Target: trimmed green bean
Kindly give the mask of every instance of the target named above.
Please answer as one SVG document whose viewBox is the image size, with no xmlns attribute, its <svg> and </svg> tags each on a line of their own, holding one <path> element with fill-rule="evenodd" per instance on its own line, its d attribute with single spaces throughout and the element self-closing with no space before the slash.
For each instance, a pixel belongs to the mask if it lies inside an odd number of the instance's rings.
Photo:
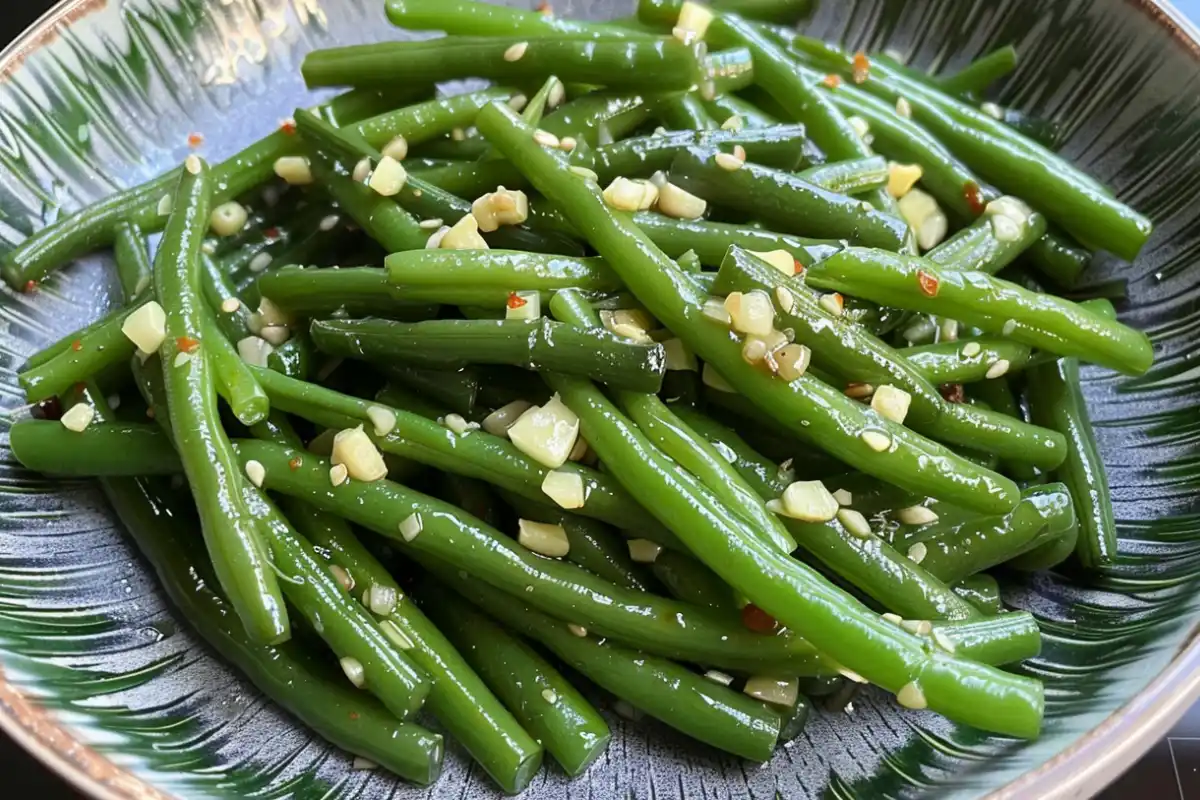
<svg viewBox="0 0 1200 800">
<path fill-rule="evenodd" d="M 61 394 L 75 385 L 115 365 L 128 361 L 137 349 L 122 331 L 123 322 L 143 304 L 139 303 L 136 307 L 120 309 L 78 332 L 70 335 L 42 351 L 48 356 L 29 360 L 31 365 L 18 374 L 18 382 L 24 391 L 28 402 L 35 403 Z"/>
<path fill-rule="evenodd" d="M 656 101 L 652 107 L 652 114 L 662 126 L 669 129 L 684 130 L 716 130 L 718 126 L 708 115 L 700 98 L 696 94 L 690 93 L 667 95 Z"/>
<path fill-rule="evenodd" d="M 731 171 L 717 162 L 718 150 L 690 148 L 677 156 L 671 166 L 670 178 L 673 183 L 715 204 L 752 214 L 774 228 L 788 233 L 849 240 L 864 245 L 895 249 L 902 247 L 908 228 L 904 221 L 886 212 L 864 207 L 861 201 L 822 188 L 795 175 L 748 162 Z"/>
<path fill-rule="evenodd" d="M 1074 356 L 1130 374 L 1144 374 L 1154 358 L 1148 335 L 1108 319 L 1074 303 L 1049 295 L 1036 293 L 984 273 L 940 269 L 926 259 L 873 250 L 848 248 L 808 268 L 804 280 L 815 287 L 841 292 L 899 308 L 949 317 L 1059 355 Z"/>
<path fill-rule="evenodd" d="M 443 417 L 446 410 L 466 416 L 473 415 L 481 388 L 478 372 L 471 368 L 454 371 L 418 368 L 399 365 L 387 365 L 381 369 L 390 380 L 398 383 L 422 397 L 428 397 L 445 407 L 432 418 Z"/>
<path fill-rule="evenodd" d="M 1014 611 L 984 618 L 959 621 L 934 623 L 932 627 L 935 643 L 948 643 L 956 655 L 992 665 L 1007 665 L 1038 656 L 1041 649 L 1041 633 L 1035 617 L 1031 613 Z"/>
<path fill-rule="evenodd" d="M 15 458 L 28 469 L 46 474 L 76 477 L 131 477 L 173 475 L 181 473 L 183 468 L 173 447 L 154 425 L 94 422 L 81 432 L 70 431 L 58 421 L 26 419 L 13 424 L 9 432 L 9 445 Z"/>
<path fill-rule="evenodd" d="M 295 470 L 289 464 L 299 451 L 259 442 L 243 441 L 236 444 L 242 461 L 257 460 L 265 466 L 265 488 L 298 498 L 381 534 L 405 551 L 431 555 L 567 621 L 578 624 L 602 636 L 610 636 L 649 653 L 733 669 L 777 669 L 788 675 L 826 671 L 823 660 L 807 642 L 793 635 L 761 636 L 701 609 L 613 585 L 572 564 L 534 554 L 460 510 L 385 479 L 373 482 L 351 481 L 331 487 L 327 461 L 307 455 Z M 421 528 L 410 541 L 401 535 L 400 523 L 410 519 Z"/>
<path fill-rule="evenodd" d="M 412 30 L 438 30 L 454 35 L 489 36 L 505 36 L 512 35 L 537 36 L 566 35 L 579 37 L 590 36 L 597 38 L 637 38 L 646 36 L 614 24 L 577 21 L 538 11 L 520 9 L 467 0 L 387 0 L 385 7 L 387 15 L 393 25 Z"/>
<path fill-rule="evenodd" d="M 742 125 L 751 129 L 770 127 L 782 124 L 779 120 L 763 111 L 753 104 L 735 95 L 720 94 L 711 100 L 703 100 L 705 108 L 709 115 L 718 125 L 722 125 L 735 116 L 740 118 Z"/>
<path fill-rule="evenodd" d="M 904 348 L 897 352 L 904 358 L 931 383 L 940 385 L 950 383 L 974 383 L 986 380 L 988 371 L 1000 371 L 1006 374 L 1021 371 L 1029 364 L 1032 352 L 1030 346 L 1014 340 L 996 337 L 979 337 Z M 1008 366 L 1002 371 L 996 365 L 1003 361 Z"/>
<path fill-rule="evenodd" d="M 785 170 L 796 170 L 804 161 L 804 127 L 800 125 L 779 125 L 768 128 L 750 128 L 739 131 L 721 130 L 680 130 L 626 139 L 595 148 L 589 154 L 571 160 L 596 172 L 600 182 L 605 183 L 619 176 L 629 177 L 648 176 L 655 172 L 669 170 L 676 155 L 691 147 L 718 148 L 728 152 L 735 146 L 743 147 L 749 161 Z"/>
<path fill-rule="evenodd" d="M 810 0 L 715 0 L 711 5 L 713 9 L 738 13 L 747 19 L 784 24 L 793 24 L 810 12 L 813 6 Z M 684 0 L 660 0 L 652 4 L 641 3 L 638 8 L 638 19 L 644 23 L 662 27 L 671 27 L 675 25 Z"/>
<path fill-rule="evenodd" d="M 754 77 L 752 54 L 748 48 L 736 47 L 712 53 L 705 58 L 705 66 L 712 91 L 723 94 L 737 91 L 745 88 L 753 83 Z M 704 117 L 708 119 L 707 112 Z"/>
<path fill-rule="evenodd" d="M 126 222 L 120 222 L 115 227 L 113 235 L 113 245 L 118 277 L 126 304 L 132 302 L 150 288 L 152 277 L 152 266 L 144 237 L 141 231 L 136 225 Z"/>
<path fill-rule="evenodd" d="M 329 354 L 389 363 L 401 362 L 423 367 L 454 370 L 472 364 L 505 364 L 533 370 L 550 369 L 588 377 L 631 391 L 656 392 L 661 386 L 665 357 L 662 346 L 637 344 L 604 330 L 581 330 L 573 326 L 542 318 L 535 320 L 434 320 L 412 323 L 368 319 L 314 321 L 309 329 L 316 347 Z"/>
<path fill-rule="evenodd" d="M 260 275 L 257 281 L 258 291 L 282 309 L 300 316 L 323 317 L 344 309 L 348 315 L 420 320 L 435 317 L 438 312 L 438 303 L 407 297 L 409 293 L 390 285 L 385 270 L 374 267 L 358 267 L 333 269 L 289 266 Z M 441 254 L 488 252 L 492 251 L 423 251 L 411 251 L 413 257 L 442 259 Z"/>
<path fill-rule="evenodd" d="M 595 257 L 584 258 L 499 250 L 440 250 L 389 254 L 385 262 L 388 281 L 399 295 L 452 305 L 473 305 L 503 307 L 513 291 L 539 291 L 543 304 L 548 304 L 552 293 L 560 289 L 573 288 L 592 293 L 613 293 L 623 288 L 620 280 L 603 259 Z M 276 275 L 271 282 L 282 280 Z"/>
<path fill-rule="evenodd" d="M 976 271 L 995 275 L 1044 237 L 1048 223 L 1042 214 L 1028 209 L 1021 201 L 1014 198 L 1000 198 L 991 202 L 984 213 L 972 223 L 925 254 L 926 258 L 944 269 L 953 270 Z"/>
<path fill-rule="evenodd" d="M 760 702 L 711 681 L 668 660 L 621 647 L 592 635 L 577 637 L 559 621 L 530 607 L 526 598 L 507 596 L 492 588 L 455 576 L 452 569 L 443 569 L 445 583 L 483 611 L 551 650 L 556 656 L 600 686 L 661 721 L 701 741 L 750 760 L 767 761 L 773 754 L 781 725 L 779 715 Z"/>
<path fill-rule="evenodd" d="M 732 429 L 694 409 L 683 405 L 674 405 L 673 409 L 693 430 L 702 435 L 730 462 L 748 484 L 762 497 L 780 497 L 791 482 L 792 474 L 790 470 L 781 467 L 757 453 Z"/>
<path fill-rule="evenodd" d="M 623 139 L 651 118 L 653 101 L 657 99 L 657 95 L 628 94 L 615 94 L 603 92 L 589 92 L 561 106 L 543 118 L 539 128 L 560 137 L 571 137 L 593 148 Z"/>
<path fill-rule="evenodd" d="M 525 729 L 545 747 L 569 776 L 581 775 L 605 750 L 611 738 L 611 731 L 599 712 L 542 656 L 443 586 L 425 578 L 418 585 L 418 595 L 424 608 Z M 519 792 L 535 774 L 536 767 L 505 788 L 510 793 Z"/>
<path fill-rule="evenodd" d="M 351 126 L 344 126 L 360 135 L 373 148 L 382 149 L 397 137 L 402 137 L 411 148 L 449 133 L 456 128 L 469 127 L 480 109 L 493 101 L 506 101 L 514 96 L 513 90 L 494 87 L 391 109 L 383 113 L 365 119 Z"/>
<path fill-rule="evenodd" d="M 700 43 L 688 45 L 672 37 L 660 39 L 642 37 L 632 41 L 591 41 L 559 37 L 548 38 L 447 36 L 431 41 L 395 41 L 317 50 L 306 55 L 301 70 L 308 87 L 347 85 L 359 87 L 380 87 L 411 82 L 423 83 L 473 77 L 512 83 L 526 83 L 555 75 L 563 81 L 602 85 L 620 89 L 651 87 L 660 91 L 685 90 L 706 80 L 702 58 L 704 50 Z"/>
<path fill-rule="evenodd" d="M 1016 69 L 1018 60 L 1017 50 L 1011 45 L 1006 45 L 978 58 L 954 74 L 936 79 L 936 84 L 946 93 L 963 97 L 983 94 L 994 82 L 1008 75 Z"/>
<path fill-rule="evenodd" d="M 797 178 L 828 191 L 841 194 L 856 194 L 886 187 L 889 177 L 889 168 L 886 159 L 878 156 L 836 162 L 814 166 L 798 173 Z"/>
<path fill-rule="evenodd" d="M 1055 362 L 1035 367 L 1030 374 L 1028 384 L 1030 412 L 1033 419 L 1062 433 L 1068 440 L 1067 460 L 1053 475 L 1067 486 L 1073 499 L 1080 530 L 1075 551 L 1081 563 L 1092 569 L 1111 563 L 1117 554 L 1117 538 L 1109 489 L 1104 466 L 1088 415 L 1086 401 L 1081 392 L 1078 362 L 1073 359 L 1060 359 Z"/>
<path fill-rule="evenodd" d="M 649 240 L 671 258 L 678 258 L 689 250 L 694 251 L 704 266 L 719 267 L 729 246 L 734 244 L 749 250 L 764 252 L 780 249 L 788 251 L 803 267 L 827 257 L 841 248 L 844 244 L 833 240 L 812 240 L 744 226 L 700 220 L 679 220 L 648 211 L 633 214 L 633 221 Z"/>
<path fill-rule="evenodd" d="M 209 225 L 213 182 L 217 179 L 197 157 L 182 170 L 171 213 L 159 245 L 154 267 L 154 289 L 166 316 L 166 335 L 158 351 L 173 434 L 200 516 L 202 530 L 220 584 L 254 641 L 276 643 L 290 637 L 286 607 L 256 522 L 240 495 L 241 472 L 220 420 L 208 350 L 217 343 L 206 345 L 199 261 L 202 238 Z"/>
<path fill-rule="evenodd" d="M 999 584 L 995 578 L 985 573 L 978 573 L 951 585 L 951 590 L 986 615 L 999 615 L 1006 611 L 1001 596 Z"/>
<path fill-rule="evenodd" d="M 663 551 L 656 558 L 653 564 L 654 574 L 672 596 L 690 604 L 732 614 L 737 611 L 735 594 L 719 577 L 700 562 L 688 554 L 674 551 Z"/>
<path fill-rule="evenodd" d="M 326 666 L 293 643 L 264 646 L 250 639 L 233 609 L 216 592 L 208 559 L 198 544 L 201 533 L 191 524 L 188 510 L 180 508 L 171 525 L 163 525 L 163 509 L 171 505 L 163 488 L 152 481 L 106 480 L 101 484 L 121 523 L 156 572 L 173 605 L 201 637 L 251 680 L 260 691 L 334 746 L 378 764 L 405 779 L 423 785 L 435 782 L 440 774 L 443 751 L 443 736 L 397 719 L 369 695 L 350 688 L 343 676 L 329 676 Z"/>
<path fill-rule="evenodd" d="M 244 361 L 219 327 L 215 314 L 207 303 L 201 303 L 200 314 L 206 352 L 218 392 L 227 403 L 237 420 L 248 427 L 265 419 L 270 409 L 269 400 Z"/>
<path fill-rule="evenodd" d="M 391 198 L 382 196 L 363 184 L 351 180 L 344 169 L 340 169 L 336 161 L 310 144 L 306 149 L 313 178 L 363 230 L 386 250 L 392 252 L 423 249 L 432 233 L 420 227 L 418 220 Z"/>
</svg>

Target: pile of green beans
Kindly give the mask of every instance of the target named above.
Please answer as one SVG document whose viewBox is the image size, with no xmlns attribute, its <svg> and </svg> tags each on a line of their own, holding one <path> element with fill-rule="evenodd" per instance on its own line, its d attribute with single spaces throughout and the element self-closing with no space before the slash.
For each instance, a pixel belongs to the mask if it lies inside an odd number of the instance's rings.
<svg viewBox="0 0 1200 800">
<path fill-rule="evenodd" d="M 392 23 L 445 36 L 313 51 L 300 69 L 309 86 L 351 89 L 211 168 L 200 158 L 65 217 L 4 254 L 0 274 L 13 290 L 28 290 L 77 257 L 111 245 L 124 305 L 32 355 L 18 379 L 36 413 L 11 425 L 9 447 L 27 470 L 98 480 L 175 604 L 202 636 L 272 698 L 333 744 L 422 786 L 438 778 L 444 741 L 410 721 L 424 709 L 506 794 L 524 791 L 548 756 L 574 777 L 601 757 L 613 735 L 589 693 L 571 684 L 573 674 L 684 735 L 759 763 L 804 726 L 814 697 L 847 680 L 877 684 L 908 709 L 928 709 L 991 733 L 1034 739 L 1043 725 L 1044 686 L 1019 664 L 1041 652 L 1039 621 L 1000 591 L 1006 570 L 1106 569 L 1119 546 L 1102 458 L 1079 382 L 1081 363 L 1138 376 L 1153 364 L 1152 343 L 1100 299 L 1079 303 L 1030 287 L 1028 264 L 1062 287 L 1075 284 L 1095 248 L 1132 259 L 1150 234 L 1150 222 L 1061 158 L 975 107 L 993 82 L 1014 70 L 1017 52 L 1002 47 L 951 75 L 933 76 L 791 33 L 809 0 L 640 0 L 637 18 L 586 23 L 469 0 L 385 0 Z M 431 87 L 458 78 L 484 78 L 496 86 L 438 98 Z M 238 208 L 247 213 L 240 232 L 217 224 Z M 315 634 L 291 642 L 292 616 Z M 145 237 L 163 231 L 153 259 Z"/>
</svg>

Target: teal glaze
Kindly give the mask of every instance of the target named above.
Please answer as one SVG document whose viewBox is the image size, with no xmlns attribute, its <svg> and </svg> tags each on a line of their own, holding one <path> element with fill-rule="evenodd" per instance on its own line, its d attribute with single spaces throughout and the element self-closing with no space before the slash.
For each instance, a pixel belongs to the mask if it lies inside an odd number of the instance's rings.
<svg viewBox="0 0 1200 800">
<path fill-rule="evenodd" d="M 886 211 L 863 207 L 863 201 L 825 189 L 794 174 L 748 162 L 733 171 L 716 164 L 717 149 L 690 148 L 678 154 L 670 167 L 671 182 L 719 207 L 731 208 L 754 216 L 776 230 L 797 235 L 849 240 L 858 244 L 894 249 L 903 245 L 907 232 L 907 224 Z"/>
<path fill-rule="evenodd" d="M 665 369 L 665 354 L 660 344 L 638 344 L 602 329 L 581 330 L 571 325 L 542 318 L 531 320 L 433 320 L 411 323 L 372 319 L 313 321 L 309 332 L 318 349 L 332 355 L 386 363 L 405 363 L 420 367 L 454 370 L 472 364 L 501 364 L 533 370 L 556 370 L 590 377 L 617 388 L 646 392 L 658 392 Z"/>
<path fill-rule="evenodd" d="M 541 654 L 467 603 L 453 592 L 426 577 L 418 585 L 418 598 L 435 622 L 503 702 L 526 732 L 545 748 L 569 776 L 579 775 L 604 753 L 611 738 L 611 731 L 601 715 L 575 687 Z M 511 794 L 519 791 L 537 774 L 535 768 L 501 786 Z M 565 627 L 561 621 L 551 619 L 550 624 L 559 628 Z"/>
<path fill-rule="evenodd" d="M 941 269 L 927 259 L 868 249 L 848 248 L 807 269 L 805 281 L 816 288 L 842 292 L 895 307 L 952 318 L 994 334 L 1003 334 L 1016 341 L 1060 355 L 1072 356 L 1130 374 L 1144 374 L 1154 358 L 1148 335 L 1107 318 L 1087 308 L 1055 296 L 1032 292 L 1018 285 L 980 272 L 965 272 Z M 937 283 L 933 294 L 922 288 L 921 275 Z"/>
<path fill-rule="evenodd" d="M 689 669 L 662 658 L 650 656 L 594 636 L 579 637 L 569 632 L 561 622 L 531 607 L 525 597 L 506 595 L 491 587 L 457 577 L 451 569 L 441 567 L 442 580 L 482 610 L 509 627 L 542 644 L 563 661 L 602 688 L 685 734 L 738 756 L 761 763 L 770 759 L 776 745 L 780 726 L 779 714 L 760 702 L 718 684 Z"/>
<path fill-rule="evenodd" d="M 174 442 L 180 452 L 186 477 L 195 497 L 207 548 L 220 584 L 253 640 L 268 644 L 286 640 L 290 635 L 287 614 L 276 575 L 271 566 L 255 520 L 241 495 L 242 474 L 220 420 L 212 366 L 206 352 L 217 343 L 206 344 L 200 274 L 200 246 L 209 226 L 215 176 L 202 161 L 198 174 L 182 169 L 172 208 L 154 264 L 154 289 L 166 313 L 166 336 L 158 352 L 160 366 L 148 365 L 148 369 L 161 369 Z M 199 342 L 197 354 L 178 366 L 173 362 L 182 351 L 181 342 Z"/>
<path fill-rule="evenodd" d="M 685 90 L 706 80 L 703 59 L 705 49 L 702 43 L 686 44 L 674 38 L 641 37 L 631 41 L 587 40 L 567 37 L 535 38 L 520 36 L 492 37 L 447 36 L 434 41 L 396 41 L 317 50 L 307 54 L 300 69 L 309 87 L 348 85 L 360 88 L 382 87 L 413 82 L 424 83 L 474 77 L 515 84 L 540 81 L 553 74 L 561 80 L 624 89 L 652 88 L 659 91 Z M 523 56 L 510 60 L 506 55 L 511 47 L 525 44 Z"/>
<path fill-rule="evenodd" d="M 764 637 L 710 613 L 673 601 L 618 587 L 569 563 L 539 556 L 457 508 L 387 480 L 369 482 L 350 481 L 334 488 L 329 482 L 327 461 L 307 455 L 296 470 L 288 464 L 300 451 L 260 442 L 242 441 L 236 445 L 242 461 L 257 460 L 266 468 L 265 488 L 300 499 L 379 533 L 405 552 L 426 553 L 491 584 L 569 622 L 577 623 L 602 636 L 609 636 L 650 653 L 732 669 L 778 669 L 787 674 L 808 674 L 826 669 L 810 644 L 794 635 Z M 413 514 L 420 514 L 423 531 L 407 543 L 400 535 L 399 524 Z"/>
</svg>

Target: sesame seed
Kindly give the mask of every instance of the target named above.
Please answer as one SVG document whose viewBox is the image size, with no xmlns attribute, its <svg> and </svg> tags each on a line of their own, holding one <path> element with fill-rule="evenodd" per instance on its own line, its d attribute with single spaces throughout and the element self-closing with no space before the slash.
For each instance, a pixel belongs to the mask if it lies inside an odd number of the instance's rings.
<svg viewBox="0 0 1200 800">
<path fill-rule="evenodd" d="M 587 638 L 588 632 L 585 627 L 572 623 L 567 625 L 569 632 L 580 638 Z"/>
<path fill-rule="evenodd" d="M 444 220 L 440 218 L 434 218 L 432 219 L 427 219 L 420 222 L 418 227 L 425 230 L 435 230 L 443 226 Z"/>
<path fill-rule="evenodd" d="M 229 297 L 224 300 L 221 305 L 221 310 L 225 313 L 235 313 L 241 306 L 241 301 L 235 297 Z"/>
<path fill-rule="evenodd" d="M 265 478 L 265 467 L 259 462 L 255 460 L 249 460 L 245 466 L 245 471 L 247 476 L 256 487 L 261 488 Z"/>
<path fill-rule="evenodd" d="M 1014 319 L 1010 319 L 1005 322 L 1002 328 L 1002 334 L 1006 336 L 1010 335 L 1015 331 L 1017 324 Z"/>
<path fill-rule="evenodd" d="M 877 452 L 882 452 L 888 449 L 891 445 L 891 438 L 885 433 L 873 430 L 866 430 L 859 436 L 871 449 Z"/>
<path fill-rule="evenodd" d="M 915 563 L 920 564 L 925 558 L 927 554 L 927 548 L 925 544 L 921 542 L 918 542 L 911 546 L 907 552 L 907 557 Z"/>
<path fill-rule="evenodd" d="M 188 172 L 193 175 L 197 175 L 201 172 L 202 164 L 199 158 L 194 155 L 189 155 L 185 161 L 185 166 Z"/>
<path fill-rule="evenodd" d="M 319 229 L 323 232 L 327 232 L 335 228 L 340 220 L 339 215 L 330 215 L 323 218 L 319 224 Z"/>
<path fill-rule="evenodd" d="M 912 108 L 910 103 L 904 96 L 897 99 L 895 108 L 898 116 L 905 118 L 911 118 L 912 114 Z"/>
<path fill-rule="evenodd" d="M 560 146 L 560 141 L 556 135 L 544 130 L 538 129 L 534 131 L 533 137 L 534 141 L 543 146 L 557 148 Z"/>
<path fill-rule="evenodd" d="M 981 346 L 978 342 L 972 341 L 964 345 L 961 352 L 964 357 L 970 358 L 979 354 L 983 348 Z"/>
<path fill-rule="evenodd" d="M 941 648 L 947 652 L 953 654 L 956 649 L 956 644 L 943 630 L 937 629 L 932 632 L 933 641 Z"/>
<path fill-rule="evenodd" d="M 348 480 L 348 468 L 343 464 L 337 464 L 332 467 L 329 473 L 331 485 L 335 486 L 340 486 Z"/>
<path fill-rule="evenodd" d="M 172 364 L 176 367 L 182 367 L 191 361 L 193 357 L 191 353 L 184 352 L 180 352 L 176 354 Z"/>
<path fill-rule="evenodd" d="M 248 268 L 251 272 L 257 273 L 265 270 L 270 266 L 273 261 L 273 257 L 268 253 L 264 251 L 257 254 L 249 263 Z"/>
<path fill-rule="evenodd" d="M 557 694 L 554 690 L 547 688 L 541 692 L 542 697 L 550 704 L 555 704 L 558 698 Z"/>
<path fill-rule="evenodd" d="M 525 54 L 529 44 L 528 42 L 519 42 L 507 48 L 503 55 L 504 60 L 510 62 L 515 62 L 521 59 Z"/>
<path fill-rule="evenodd" d="M 881 619 L 890 623 L 897 625 L 899 625 L 903 620 L 899 615 L 892 613 L 885 613 L 881 615 Z"/>
<path fill-rule="evenodd" d="M 569 171 L 574 174 L 587 180 L 598 182 L 599 177 L 596 172 L 588 168 L 580 166 L 570 166 Z"/>
<path fill-rule="evenodd" d="M 560 149 L 569 152 L 574 150 L 577 145 L 577 140 L 572 137 L 563 137 L 560 141 Z"/>
</svg>

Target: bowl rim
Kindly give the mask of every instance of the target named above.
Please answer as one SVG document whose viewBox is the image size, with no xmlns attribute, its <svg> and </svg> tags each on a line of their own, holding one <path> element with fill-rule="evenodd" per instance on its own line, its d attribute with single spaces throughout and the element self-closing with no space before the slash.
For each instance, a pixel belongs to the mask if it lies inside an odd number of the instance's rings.
<svg viewBox="0 0 1200 800">
<path fill-rule="evenodd" d="M 1200 623 L 1196 624 L 1167 666 L 1140 692 L 1110 714 L 1101 724 L 1082 735 L 1076 742 L 1035 769 L 1025 773 L 987 795 L 988 800 L 1036 797 L 1053 800 L 1094 796 L 1151 749 L 1200 697 Z M 25 695 L 15 684 L 9 682 L 0 663 L 0 730 L 46 767 L 81 792 L 99 800 L 160 800 L 168 795 L 99 752 L 77 741 L 38 701 L 36 694 Z M 60 0 L 0 52 L 0 85 L 17 73 L 26 57 L 57 37 L 58 26 L 75 22 L 107 7 L 110 0 Z M 1175 8 L 1171 0 L 1121 0 L 1148 15 L 1200 61 L 1200 29 Z"/>
</svg>

